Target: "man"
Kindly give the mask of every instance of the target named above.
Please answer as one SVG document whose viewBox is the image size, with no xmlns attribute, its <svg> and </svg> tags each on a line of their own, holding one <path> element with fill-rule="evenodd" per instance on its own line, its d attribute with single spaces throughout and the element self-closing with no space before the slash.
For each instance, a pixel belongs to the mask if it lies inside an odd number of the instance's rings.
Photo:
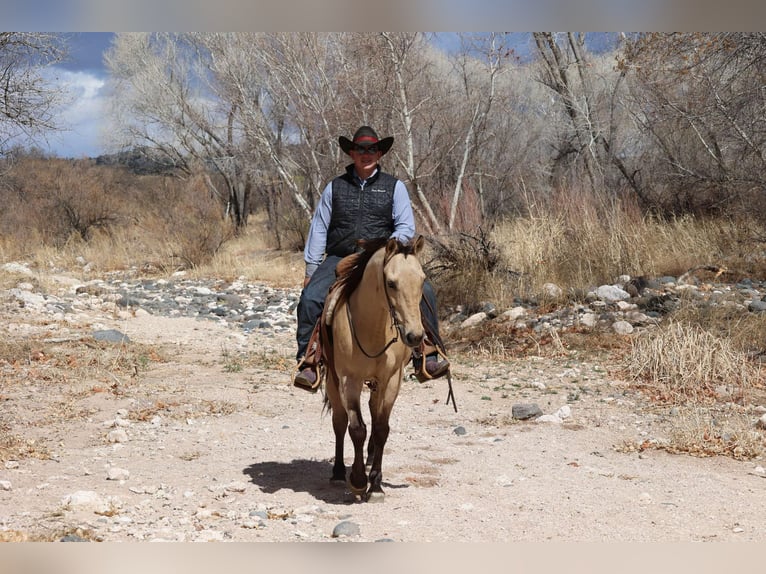
<svg viewBox="0 0 766 574">
<path fill-rule="evenodd" d="M 339 136 L 339 146 L 354 162 L 346 167 L 346 172 L 332 180 L 324 189 L 312 220 L 304 252 L 306 267 L 303 288 L 297 310 L 298 326 L 296 336 L 298 347 L 297 357 L 299 371 L 294 380 L 294 386 L 315 392 L 318 387 L 316 364 L 320 357 L 306 356 L 312 332 L 321 314 L 328 291 L 336 278 L 334 269 L 342 258 L 355 252 L 357 248 L 357 240 L 393 237 L 405 243 L 415 236 L 415 222 L 407 190 L 403 182 L 381 170 L 378 162 L 390 149 L 394 140 L 393 136 L 380 139 L 370 126 L 361 126 L 350 140 L 343 136 Z M 424 284 L 421 312 L 426 332 L 439 342 L 438 324 L 435 295 L 428 280 Z M 414 358 L 413 365 L 420 380 L 442 377 L 449 371 L 449 362 L 433 352 L 427 356 L 424 368 L 421 357 Z"/>
</svg>

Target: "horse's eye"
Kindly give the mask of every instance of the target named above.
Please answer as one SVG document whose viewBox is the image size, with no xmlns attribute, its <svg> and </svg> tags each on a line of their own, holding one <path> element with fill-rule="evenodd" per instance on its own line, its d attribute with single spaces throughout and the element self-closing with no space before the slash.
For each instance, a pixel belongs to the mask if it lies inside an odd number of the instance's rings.
<svg viewBox="0 0 766 574">
<path fill-rule="evenodd" d="M 390 289 L 396 289 L 396 283 L 392 280 L 388 279 L 386 282 L 387 287 Z"/>
</svg>

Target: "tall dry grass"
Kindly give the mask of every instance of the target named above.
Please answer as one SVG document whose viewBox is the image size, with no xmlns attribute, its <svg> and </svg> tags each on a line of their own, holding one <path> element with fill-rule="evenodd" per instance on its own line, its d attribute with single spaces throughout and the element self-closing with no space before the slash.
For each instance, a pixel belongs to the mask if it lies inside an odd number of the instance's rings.
<svg viewBox="0 0 766 574">
<path fill-rule="evenodd" d="M 493 230 L 492 237 L 501 252 L 504 264 L 519 274 L 513 292 L 526 296 L 540 295 L 546 282 L 555 283 L 565 291 L 573 291 L 615 281 L 620 275 L 643 276 L 679 275 L 698 265 L 718 265 L 733 270 L 742 275 L 766 276 L 766 252 L 760 257 L 752 257 L 764 235 L 764 228 L 753 220 L 709 219 L 686 216 L 665 220 L 643 214 L 630 202 L 612 202 L 607 206 L 592 196 L 581 194 L 575 197 L 560 198 L 543 207 L 534 207 L 527 215 L 504 221 Z"/>
<path fill-rule="evenodd" d="M 749 363 L 745 354 L 734 346 L 730 339 L 718 336 L 698 326 L 672 321 L 660 329 L 654 331 L 650 336 L 635 338 L 634 343 L 627 370 L 634 379 L 650 389 L 656 399 L 678 404 L 690 402 L 697 404 L 715 401 L 720 388 L 724 388 L 726 396 L 741 401 L 745 399 L 755 378 L 754 367 Z"/>
</svg>

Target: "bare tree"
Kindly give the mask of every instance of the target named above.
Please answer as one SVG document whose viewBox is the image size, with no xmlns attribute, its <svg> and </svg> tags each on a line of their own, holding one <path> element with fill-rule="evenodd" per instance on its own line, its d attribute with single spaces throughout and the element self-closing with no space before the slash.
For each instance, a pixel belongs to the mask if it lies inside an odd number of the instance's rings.
<svg viewBox="0 0 766 574">
<path fill-rule="evenodd" d="M 392 81 L 389 89 L 392 111 L 398 119 L 404 145 L 404 152 L 397 152 L 398 159 L 405 172 L 418 201 L 413 207 L 419 213 L 428 232 L 441 232 L 443 226 L 435 213 L 420 181 L 428 175 L 428 170 L 421 169 L 428 152 L 426 147 L 422 148 L 420 156 L 416 155 L 416 118 L 423 108 L 436 105 L 435 93 L 422 90 L 428 76 L 425 63 L 420 56 L 424 40 L 422 34 L 414 33 L 380 33 L 381 47 L 380 52 L 384 71 L 390 71 Z M 429 133 L 423 129 L 422 133 Z"/>
<path fill-rule="evenodd" d="M 105 57 L 112 79 L 112 110 L 116 119 L 114 135 L 122 145 L 145 147 L 165 156 L 184 174 L 207 170 L 211 165 L 225 183 L 227 190 L 225 198 L 233 220 L 238 228 L 246 224 L 251 180 L 240 154 L 236 128 L 237 103 L 220 99 L 216 91 L 218 84 L 211 68 L 214 62 L 211 52 L 193 36 L 163 33 L 159 34 L 118 34 Z M 210 190 L 219 193 L 213 181 L 209 180 Z"/>
<path fill-rule="evenodd" d="M 763 88 L 763 78 L 766 74 L 766 33 L 687 33 L 665 34 L 641 34 L 627 45 L 621 65 L 627 70 L 632 99 L 630 105 L 637 125 L 647 140 L 641 151 L 648 179 L 654 191 L 654 201 L 671 212 L 720 210 L 737 201 L 747 202 L 751 207 L 762 203 L 766 181 L 763 175 L 766 164 L 766 125 L 764 121 L 766 98 Z"/>
<path fill-rule="evenodd" d="M 464 101 L 458 104 L 463 109 L 468 110 L 469 114 L 467 125 L 464 129 L 465 135 L 461 144 L 462 150 L 449 213 L 448 227 L 450 231 L 454 230 L 457 212 L 464 183 L 468 176 L 468 168 L 474 154 L 478 147 L 485 139 L 489 116 L 495 101 L 498 80 L 505 70 L 505 63 L 511 53 L 505 44 L 503 34 L 492 33 L 468 39 L 468 44 L 459 55 L 456 65 L 462 81 Z M 479 58 L 470 57 L 478 52 Z M 479 185 L 480 199 L 482 189 Z"/>
<path fill-rule="evenodd" d="M 53 130 L 61 129 L 57 122 L 56 113 L 66 94 L 64 89 L 44 76 L 43 70 L 62 61 L 67 55 L 65 43 L 59 35 L 44 33 L 0 32 L 0 152 L 4 151 L 9 141 L 20 136 L 34 137 Z"/>
</svg>

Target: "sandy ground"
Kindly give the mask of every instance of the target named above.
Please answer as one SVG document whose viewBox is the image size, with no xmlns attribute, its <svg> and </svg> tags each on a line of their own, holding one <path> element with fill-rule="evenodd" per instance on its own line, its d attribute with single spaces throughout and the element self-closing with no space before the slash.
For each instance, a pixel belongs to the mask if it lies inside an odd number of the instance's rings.
<svg viewBox="0 0 766 574">
<path fill-rule="evenodd" d="M 127 318 L 97 317 L 103 327 L 120 329 L 135 343 L 155 349 L 162 360 L 150 360 L 131 375 L 123 371 L 98 380 L 75 380 L 66 385 L 45 383 L 45 378 L 2 387 L 3 431 L 44 446 L 50 457 L 27 457 L 0 462 L 0 535 L 7 540 L 59 539 L 64 533 L 99 541 L 377 541 L 436 542 L 583 541 L 766 541 L 766 480 L 755 470 L 764 462 L 672 455 L 660 450 L 631 451 L 619 446 L 663 435 L 664 412 L 650 409 L 624 383 L 611 377 L 609 365 L 570 357 L 558 359 L 527 358 L 506 363 L 452 361 L 458 412 L 446 404 L 447 382 L 418 383 L 407 379 L 395 407 L 384 462 L 384 503 L 357 503 L 344 487 L 329 484 L 334 441 L 329 416 L 323 414 L 322 392 L 313 395 L 290 386 L 293 335 L 243 334 L 223 325 L 190 319 L 141 316 Z M 572 415 L 561 423 L 521 422 L 510 418 L 513 403 L 537 403 L 547 415 L 568 404 Z M 349 536 L 332 535 L 345 526 Z M 347 440 L 346 464 L 352 459 Z M 54 337 L 56 326 L 45 325 Z M 237 356 L 250 358 L 235 365 Z"/>
</svg>

